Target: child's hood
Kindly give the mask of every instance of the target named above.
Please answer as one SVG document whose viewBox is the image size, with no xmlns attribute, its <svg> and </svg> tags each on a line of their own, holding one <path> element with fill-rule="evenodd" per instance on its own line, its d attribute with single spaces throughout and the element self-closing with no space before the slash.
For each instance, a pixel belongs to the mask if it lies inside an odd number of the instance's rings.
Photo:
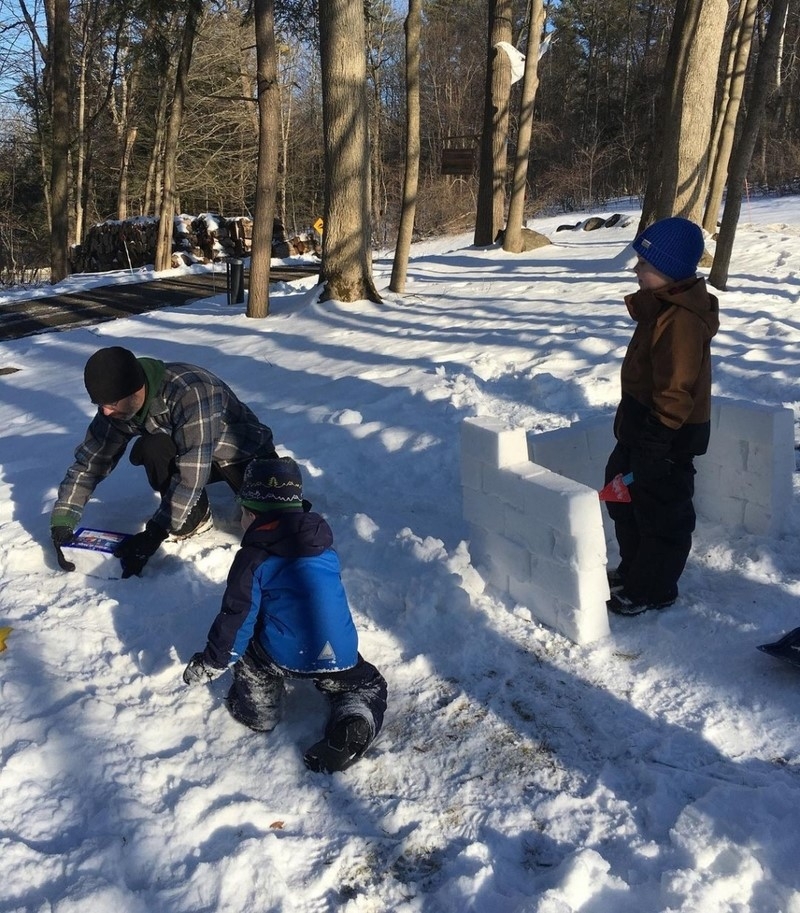
<svg viewBox="0 0 800 913">
<path fill-rule="evenodd" d="M 330 527 L 322 516 L 313 512 L 291 511 L 273 511 L 256 518 L 246 532 L 242 540 L 242 547 L 252 546 L 263 549 L 273 555 L 286 558 L 313 557 L 333 546 L 333 536 Z"/>
<path fill-rule="evenodd" d="M 637 321 L 654 320 L 667 304 L 677 306 L 696 315 L 704 324 L 709 339 L 715 335 L 719 328 L 719 303 L 717 297 L 708 292 L 705 281 L 701 276 L 684 282 L 655 291 L 641 290 L 625 297 L 625 302 L 631 317 Z"/>
</svg>

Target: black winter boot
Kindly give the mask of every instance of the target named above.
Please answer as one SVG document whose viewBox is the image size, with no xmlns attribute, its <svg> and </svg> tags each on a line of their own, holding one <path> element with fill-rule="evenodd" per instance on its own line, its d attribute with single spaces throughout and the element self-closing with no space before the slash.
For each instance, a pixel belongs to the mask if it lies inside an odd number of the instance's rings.
<svg viewBox="0 0 800 913">
<path fill-rule="evenodd" d="M 175 540 L 183 540 L 206 531 L 214 526 L 208 497 L 204 488 L 199 498 L 188 514 L 187 519 L 178 530 L 170 533 L 170 539 Z"/>
<path fill-rule="evenodd" d="M 309 748 L 304 755 L 304 761 L 307 767 L 314 772 L 331 773 L 344 770 L 353 764 L 363 755 L 373 738 L 370 723 L 364 717 L 350 717 L 342 720 L 334 725 L 326 737 Z"/>
</svg>

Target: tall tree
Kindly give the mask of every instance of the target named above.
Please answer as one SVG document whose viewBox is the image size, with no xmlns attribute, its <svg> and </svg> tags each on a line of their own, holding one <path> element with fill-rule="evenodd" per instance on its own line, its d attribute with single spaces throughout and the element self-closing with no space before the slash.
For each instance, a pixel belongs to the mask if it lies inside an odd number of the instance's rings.
<svg viewBox="0 0 800 913">
<path fill-rule="evenodd" d="M 171 53 L 172 37 L 180 34 L 181 20 L 177 10 L 172 10 L 169 15 L 168 23 L 157 34 L 152 56 L 156 88 L 156 98 L 144 191 L 143 212 L 148 215 L 157 213 L 161 203 L 164 155 L 170 102 L 174 89 L 176 68 L 179 57 L 178 51 Z"/>
<path fill-rule="evenodd" d="M 119 144 L 119 173 L 117 183 L 117 219 L 124 220 L 128 215 L 128 200 L 131 159 L 139 128 L 136 112 L 140 82 L 144 63 L 144 57 L 140 50 L 132 50 L 130 36 L 121 55 L 118 102 L 112 107 L 112 114 Z"/>
<path fill-rule="evenodd" d="M 292 115 L 295 98 L 294 87 L 294 70 L 296 66 L 298 54 L 295 49 L 291 49 L 287 46 L 279 46 L 278 51 L 278 60 L 280 103 L 280 128 L 281 144 L 278 179 L 278 204 L 277 217 L 283 224 L 287 224 L 287 192 L 289 168 L 289 144 L 293 126 Z"/>
<path fill-rule="evenodd" d="M 72 68 L 74 75 L 73 102 L 73 133 L 71 152 L 74 176 L 73 210 L 74 214 L 72 235 L 79 243 L 83 237 L 95 179 L 93 168 L 95 147 L 103 145 L 105 138 L 102 129 L 106 124 L 116 81 L 119 75 L 118 66 L 128 19 L 128 4 L 121 2 L 109 5 L 107 0 L 81 0 L 76 9 L 73 33 Z"/>
<path fill-rule="evenodd" d="M 542 0 L 530 0 L 528 24 L 528 43 L 520 105 L 520 110 L 512 192 L 503 244 L 505 250 L 511 252 L 522 252 L 522 234 L 533 122 L 534 106 L 538 84 L 538 70 L 539 48 L 545 21 L 545 10 Z"/>
<path fill-rule="evenodd" d="M 174 228 L 174 217 L 177 213 L 176 176 L 176 165 L 188 75 L 196 32 L 202 12 L 202 0 L 188 0 L 186 10 L 181 48 L 176 71 L 172 104 L 168 119 L 165 140 L 162 181 L 162 190 L 155 262 L 156 272 L 171 268 Z"/>
<path fill-rule="evenodd" d="M 69 0 L 49 0 L 47 7 L 48 13 L 48 31 L 51 93 L 52 147 L 50 188 L 52 220 L 51 227 L 51 283 L 61 282 L 69 273 L 68 243 L 69 239 L 69 157 L 70 135 L 70 31 Z"/>
<path fill-rule="evenodd" d="M 678 0 L 659 109 L 657 129 L 654 133 L 640 230 L 652 221 L 672 215 L 680 215 L 698 223 L 702 221 L 706 170 L 719 63 L 728 8 L 728 0 Z"/>
<path fill-rule="evenodd" d="M 389 116 L 394 95 L 392 77 L 395 70 L 395 58 L 399 57 L 400 47 L 399 35 L 400 21 L 394 9 L 393 0 L 367 0 L 365 24 L 367 41 L 366 54 L 368 93 L 370 101 L 369 131 L 371 155 L 371 218 L 373 237 L 380 244 L 387 243 L 387 219 L 394 183 L 387 159 L 387 148 L 390 144 L 393 131 Z"/>
<path fill-rule="evenodd" d="M 779 70 L 776 66 L 784 34 L 790 0 L 773 0 L 765 37 L 756 62 L 752 89 L 747 105 L 747 112 L 739 140 L 732 154 L 728 178 L 728 190 L 713 263 L 709 276 L 709 282 L 718 289 L 725 290 L 735 234 L 741 210 L 741 203 L 748 169 L 752 159 L 770 93 L 776 88 Z"/>
<path fill-rule="evenodd" d="M 280 138 L 280 91 L 278 83 L 277 48 L 275 37 L 273 0 L 255 0 L 254 7 L 257 65 L 257 89 L 259 120 L 259 143 L 256 182 L 256 201 L 253 227 L 247 317 L 265 318 L 269 311 L 269 281 L 275 204 L 278 180 L 278 165 Z"/>
<path fill-rule="evenodd" d="M 402 294 L 405 289 L 408 263 L 415 219 L 419 177 L 420 151 L 420 43 L 422 12 L 420 0 L 409 0 L 407 17 L 405 23 L 406 51 L 406 107 L 405 164 L 401 216 L 391 275 L 390 290 Z"/>
<path fill-rule="evenodd" d="M 368 103 L 366 89 L 365 26 L 363 0 L 326 0 L 320 7 L 320 38 L 324 137 L 325 192 L 321 279 L 325 287 L 321 298 L 350 302 L 363 299 L 381 301 L 372 277 L 370 212 L 370 157 L 368 127 Z"/>
<path fill-rule="evenodd" d="M 732 28 L 722 94 L 709 151 L 711 166 L 703 227 L 710 235 L 715 232 L 724 190 L 737 120 L 741 104 L 759 0 L 740 0 Z"/>
<path fill-rule="evenodd" d="M 512 43 L 512 0 L 490 0 L 489 9 L 486 83 L 482 140 L 481 142 L 478 197 L 474 241 L 475 245 L 484 246 L 493 243 L 504 224 L 505 212 L 505 189 L 507 162 L 507 146 L 511 76 L 511 65 L 508 55 L 497 45 L 501 42 Z"/>
</svg>

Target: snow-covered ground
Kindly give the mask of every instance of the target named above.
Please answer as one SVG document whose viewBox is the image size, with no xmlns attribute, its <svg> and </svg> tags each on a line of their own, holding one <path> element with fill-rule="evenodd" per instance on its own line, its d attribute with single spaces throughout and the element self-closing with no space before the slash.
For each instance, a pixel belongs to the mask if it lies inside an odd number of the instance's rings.
<svg viewBox="0 0 800 913">
<path fill-rule="evenodd" d="M 465 416 L 492 415 L 529 428 L 552 429 L 615 407 L 620 363 L 633 328 L 621 299 L 636 286 L 628 267 L 636 214 L 627 227 L 555 233 L 564 216 L 532 221 L 554 244 L 523 256 L 473 247 L 468 235 L 414 245 L 406 295 L 388 293 L 391 253 L 375 258 L 382 303 L 319 304 L 313 278 L 273 287 L 269 319 L 251 320 L 221 296 L 176 309 L 0 344 L 0 627 L 12 628 L 0 657 L 0 857 L 3 862 L 0 913 L 609 913 L 800 913 L 800 671 L 755 650 L 800 623 L 800 521 L 782 539 L 745 535 L 700 522 L 679 603 L 664 612 L 611 620 L 611 637 L 581 648 L 534 622 L 499 594 L 487 591 L 470 559 L 459 489 L 458 429 Z M 217 372 L 272 426 L 280 451 L 294 456 L 304 469 L 307 498 L 332 522 L 364 653 L 389 679 L 390 703 L 384 731 L 365 759 L 341 775 L 313 775 L 302 766 L 302 751 L 320 734 L 325 711 L 314 688 L 294 684 L 284 722 L 270 735 L 257 735 L 235 724 L 222 704 L 228 678 L 191 691 L 180 680 L 184 664 L 204 644 L 239 537 L 236 506 L 224 486 L 210 488 L 217 528 L 197 539 L 165 545 L 138 579 L 122 580 L 59 572 L 50 548 L 48 520 L 56 489 L 93 410 L 81 384 L 83 363 L 96 348 L 115 343 L 162 359 L 191 361 Z M 799 408 L 800 198 L 759 200 L 744 207 L 714 353 L 714 394 Z M 156 506 L 143 477 L 124 461 L 86 509 L 87 526 L 137 531 Z M 72 279 L 58 290 L 134 278 L 128 273 Z"/>
</svg>

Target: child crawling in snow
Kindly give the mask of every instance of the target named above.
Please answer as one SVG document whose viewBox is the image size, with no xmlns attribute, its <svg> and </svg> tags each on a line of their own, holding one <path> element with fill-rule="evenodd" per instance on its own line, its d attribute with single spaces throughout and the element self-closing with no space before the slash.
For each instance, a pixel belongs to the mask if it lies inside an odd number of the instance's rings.
<svg viewBox="0 0 800 913">
<path fill-rule="evenodd" d="M 328 523 L 303 500 L 301 472 L 296 462 L 289 457 L 255 459 L 247 466 L 238 499 L 242 509 L 243 539 L 230 570 L 220 612 L 211 627 L 205 649 L 193 655 L 182 676 L 187 685 L 208 684 L 232 666 L 233 681 L 226 702 L 232 717 L 255 731 L 268 732 L 280 721 L 286 678 L 309 678 L 327 699 L 330 713 L 323 737 L 303 754 L 307 768 L 319 772 L 342 771 L 360 758 L 381 730 L 387 699 L 387 683 L 376 667 L 364 660 L 358 651 L 358 638 L 342 582 L 338 557 L 332 547 L 333 535 Z"/>
</svg>

